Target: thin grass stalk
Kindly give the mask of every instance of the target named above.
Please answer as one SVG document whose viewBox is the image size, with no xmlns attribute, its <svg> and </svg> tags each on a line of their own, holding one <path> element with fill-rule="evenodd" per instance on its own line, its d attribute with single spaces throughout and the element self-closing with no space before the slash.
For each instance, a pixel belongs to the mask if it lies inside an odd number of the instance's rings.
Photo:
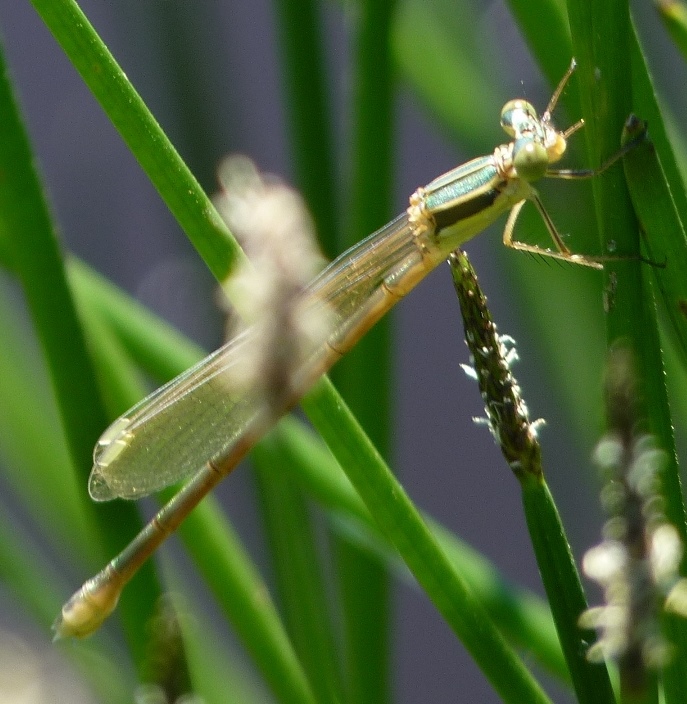
<svg viewBox="0 0 687 704">
<path fill-rule="evenodd" d="M 677 477 L 674 446 L 663 373 L 662 354 L 659 341 L 654 301 L 639 260 L 640 250 L 638 227 L 620 164 L 594 183 L 596 210 L 604 252 L 630 257 L 626 260 L 606 263 L 605 306 L 607 317 L 607 340 L 610 347 L 620 340 L 630 346 L 637 358 L 641 418 L 647 430 L 656 436 L 660 445 L 671 459 L 671 466 L 664 471 L 664 489 L 667 494 L 675 494 L 672 477 Z M 633 37 L 627 3 L 621 0 L 605 3 L 570 0 L 569 9 L 573 41 L 580 63 L 583 113 L 587 122 L 589 148 L 593 163 L 598 163 L 618 148 L 619 132 L 633 107 L 629 76 L 633 75 L 630 61 Z M 684 678 L 669 669 L 664 680 L 667 702 L 685 701 Z M 630 676 L 625 681 L 621 667 L 621 690 L 632 699 Z M 671 521 L 677 520 L 677 528 L 684 536 L 684 507 L 680 516 L 669 515 Z"/>
<path fill-rule="evenodd" d="M 74 481 L 90 466 L 92 447 L 107 418 L 63 267 L 63 261 L 49 209 L 43 197 L 43 190 L 33 166 L 34 160 L 4 65 L 0 65 L 0 122 L 4 136 L 0 148 L 0 163 L 7 176 L 0 191 L 2 219 L 2 234 L 21 283 L 46 360 L 76 476 L 64 477 L 63 481 Z M 159 590 L 151 565 L 137 577 L 136 586 L 123 602 L 121 611 L 131 652 L 141 673 L 144 667 L 143 636 L 142 627 L 150 614 Z M 135 508 L 127 505 L 114 505 L 99 511 L 89 510 L 94 540 L 100 538 L 104 553 L 116 550 L 133 535 L 140 525 Z M 83 502 L 87 502 L 84 478 L 80 485 Z"/>
</svg>

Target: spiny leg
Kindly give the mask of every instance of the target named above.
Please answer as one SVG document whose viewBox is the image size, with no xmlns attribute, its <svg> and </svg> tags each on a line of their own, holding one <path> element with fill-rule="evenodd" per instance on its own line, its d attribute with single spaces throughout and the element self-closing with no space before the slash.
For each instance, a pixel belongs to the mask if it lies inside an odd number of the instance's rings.
<svg viewBox="0 0 687 704">
<path fill-rule="evenodd" d="M 602 264 L 590 257 L 572 253 L 564 243 L 554 224 L 538 196 L 534 194 L 530 198 L 535 204 L 558 251 L 554 251 L 517 241 L 513 237 L 515 225 L 520 212 L 526 201 L 524 200 L 514 206 L 509 215 L 504 229 L 503 240 L 504 245 L 515 250 L 528 252 L 546 257 L 560 260 L 600 270 L 604 268 Z"/>
<path fill-rule="evenodd" d="M 647 132 L 645 128 L 639 135 L 624 145 L 614 154 L 598 167 L 591 169 L 555 169 L 547 170 L 545 176 L 548 178 L 555 178 L 571 180 L 579 180 L 592 178 L 604 172 L 631 150 L 647 138 Z M 583 121 L 579 121 L 564 133 L 566 136 L 584 125 Z"/>
</svg>

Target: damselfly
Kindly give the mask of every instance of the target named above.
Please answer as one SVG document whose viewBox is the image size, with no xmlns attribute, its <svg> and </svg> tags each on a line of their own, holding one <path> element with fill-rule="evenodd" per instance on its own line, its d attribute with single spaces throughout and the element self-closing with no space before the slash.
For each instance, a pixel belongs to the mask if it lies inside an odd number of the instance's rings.
<svg viewBox="0 0 687 704">
<path fill-rule="evenodd" d="M 510 211 L 504 231 L 504 245 L 599 269 L 600 261 L 572 253 L 563 242 L 532 184 L 543 177 L 571 179 L 593 177 L 620 157 L 631 144 L 597 170 L 558 170 L 550 168 L 565 152 L 567 139 L 584 124 L 581 120 L 563 132 L 555 129 L 550 117 L 575 66 L 574 60 L 540 118 L 531 104 L 521 99 L 508 101 L 501 111 L 501 125 L 512 141 L 497 147 L 492 154 L 472 160 L 441 176 L 412 194 L 408 210 L 337 258 L 307 288 L 300 303 L 306 311 L 326 306 L 333 322 L 326 335 L 311 346 L 300 362 L 296 377 L 276 408 L 266 414 L 259 393 L 229 394 L 227 379 L 251 338 L 251 328 L 139 403 L 107 429 L 96 445 L 89 490 L 93 499 L 139 498 L 192 475 L 192 479 L 164 506 L 131 544 L 68 600 L 54 626 L 56 636 L 85 636 L 96 630 L 115 606 L 122 589 L 135 572 L 196 505 L 236 465 L 279 416 L 283 414 L 400 299 L 455 249 Z M 513 236 L 517 216 L 527 200 L 536 204 L 555 246 L 555 251 L 517 242 Z"/>
</svg>

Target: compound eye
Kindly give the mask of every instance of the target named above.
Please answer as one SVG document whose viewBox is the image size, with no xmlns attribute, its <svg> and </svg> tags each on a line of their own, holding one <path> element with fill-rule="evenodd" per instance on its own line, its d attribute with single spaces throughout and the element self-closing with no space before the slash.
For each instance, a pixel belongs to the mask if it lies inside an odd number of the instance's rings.
<svg viewBox="0 0 687 704">
<path fill-rule="evenodd" d="M 516 99 L 510 101 L 504 105 L 501 115 L 501 126 L 510 137 L 518 137 L 527 132 L 531 132 L 535 128 L 538 123 L 538 118 L 535 108 L 528 102 L 521 99 Z"/>
<path fill-rule="evenodd" d="M 518 176 L 528 182 L 533 182 L 543 177 L 546 173 L 549 164 L 549 160 L 547 151 L 541 143 L 530 138 L 521 138 L 515 142 L 513 150 L 513 165 Z"/>
</svg>

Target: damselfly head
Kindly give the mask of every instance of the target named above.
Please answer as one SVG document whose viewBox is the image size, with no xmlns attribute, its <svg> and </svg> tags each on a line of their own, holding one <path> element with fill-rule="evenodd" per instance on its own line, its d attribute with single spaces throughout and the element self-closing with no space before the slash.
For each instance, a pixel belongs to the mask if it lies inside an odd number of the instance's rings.
<svg viewBox="0 0 687 704">
<path fill-rule="evenodd" d="M 501 116 L 501 126 L 508 135 L 516 139 L 525 135 L 536 133 L 540 124 L 540 119 L 535 109 L 530 102 L 520 99 L 515 99 L 507 102 L 502 109 Z"/>
</svg>

